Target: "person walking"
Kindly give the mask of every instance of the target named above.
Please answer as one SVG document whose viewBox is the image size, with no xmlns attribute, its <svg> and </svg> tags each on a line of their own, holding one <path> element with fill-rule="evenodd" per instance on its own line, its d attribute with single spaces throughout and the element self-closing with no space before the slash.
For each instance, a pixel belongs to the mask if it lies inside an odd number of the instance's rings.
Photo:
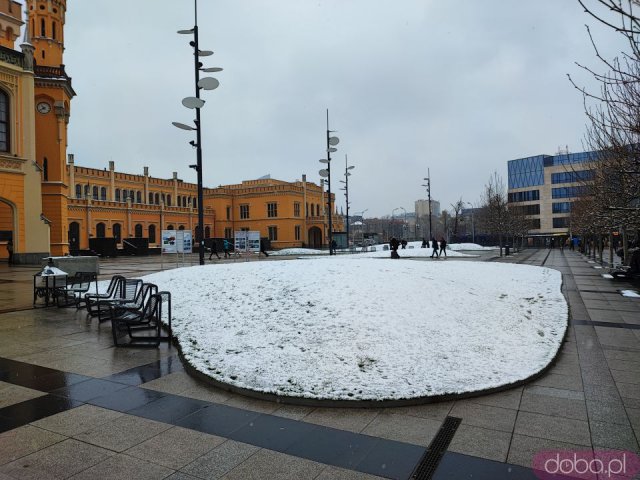
<svg viewBox="0 0 640 480">
<path fill-rule="evenodd" d="M 266 250 L 266 242 L 261 237 L 260 242 L 260 250 L 259 254 L 261 253 L 265 255 L 265 257 L 267 257 L 269 256 Z"/>
<path fill-rule="evenodd" d="M 434 237 L 432 237 L 431 240 L 432 247 L 433 249 L 432 253 L 431 258 L 434 258 L 434 255 L 438 257 L 439 259 L 438 249 L 438 245 Z"/>
<path fill-rule="evenodd" d="M 224 239 L 223 242 L 223 246 L 224 258 L 230 258 L 230 256 L 231 256 L 229 252 L 230 248 L 230 242 L 226 239 Z"/>
<path fill-rule="evenodd" d="M 213 239 L 211 245 L 211 249 L 210 247 L 211 252 L 209 258 L 209 260 L 212 260 L 212 256 L 215 255 L 219 260 L 220 258 L 217 251 L 217 243 L 215 239 Z"/>
<path fill-rule="evenodd" d="M 422 240 L 421 248 L 428 248 L 429 246 L 428 242 L 424 237 Z"/>
<path fill-rule="evenodd" d="M 441 236 L 440 245 L 440 249 L 438 255 L 439 258 L 441 254 L 444 253 L 445 258 L 447 257 L 446 250 L 447 243 L 445 239 L 442 237 Z"/>
<path fill-rule="evenodd" d="M 13 256 L 14 250 L 13 243 L 12 239 L 9 239 L 6 245 L 6 246 L 8 253 L 8 264 L 10 264 L 10 266 L 13 262 Z"/>
</svg>

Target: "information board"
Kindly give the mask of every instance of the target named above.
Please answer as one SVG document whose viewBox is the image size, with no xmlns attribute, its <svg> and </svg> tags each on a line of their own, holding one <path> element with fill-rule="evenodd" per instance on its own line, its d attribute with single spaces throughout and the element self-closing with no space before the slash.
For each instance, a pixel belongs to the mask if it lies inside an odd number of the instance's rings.
<svg viewBox="0 0 640 480">
<path fill-rule="evenodd" d="M 234 248 L 235 252 L 256 252 L 256 253 L 260 251 L 260 231 L 236 231 L 234 234 Z"/>
</svg>

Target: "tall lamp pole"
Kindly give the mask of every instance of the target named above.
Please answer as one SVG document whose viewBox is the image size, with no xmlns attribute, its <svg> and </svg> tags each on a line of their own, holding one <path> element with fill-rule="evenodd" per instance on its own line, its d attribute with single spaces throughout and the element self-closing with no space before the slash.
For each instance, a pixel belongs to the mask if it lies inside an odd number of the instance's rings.
<svg viewBox="0 0 640 480">
<path fill-rule="evenodd" d="M 429 219 L 429 237 L 432 238 L 432 209 L 431 205 L 430 186 L 430 172 L 428 168 L 428 177 L 424 178 L 426 182 L 426 184 L 421 185 L 425 187 L 426 187 L 428 195 L 428 199 Z"/>
<path fill-rule="evenodd" d="M 405 234 L 405 230 L 407 233 L 407 237 L 409 233 L 407 222 L 407 213 L 405 208 L 403 207 L 399 207 L 397 208 L 403 210 L 404 214 L 403 234 L 403 237 L 406 241 Z"/>
<path fill-rule="evenodd" d="M 348 177 L 352 174 L 348 171 L 356 168 L 353 166 L 348 166 L 347 156 L 345 153 L 345 181 L 341 180 L 340 182 L 345 184 L 345 187 L 342 189 L 345 191 L 346 209 L 346 222 L 347 244 L 347 250 L 350 245 L 349 238 L 350 240 L 349 231 L 349 206 L 348 183 Z"/>
<path fill-rule="evenodd" d="M 321 159 L 320 162 L 327 164 L 327 168 L 319 171 L 320 175 L 327 178 L 328 198 L 327 197 L 329 231 L 328 236 L 330 255 L 335 254 L 332 246 L 333 241 L 332 232 L 332 217 L 331 194 L 331 179 L 330 175 L 331 153 L 338 151 L 335 147 L 339 142 L 339 138 L 334 136 L 329 135 L 334 132 L 329 129 L 329 113 L 327 108 L 326 115 L 327 128 L 326 131 L 326 147 L 327 159 Z"/>
<path fill-rule="evenodd" d="M 475 243 L 475 234 L 474 215 L 474 209 L 473 205 L 469 202 L 465 202 L 470 206 L 471 206 L 472 224 L 472 242 Z"/>
<path fill-rule="evenodd" d="M 197 0 L 194 0 L 194 27 L 191 29 L 178 31 L 179 34 L 192 34 L 194 39 L 188 43 L 194 48 L 195 97 L 187 97 L 182 100 L 182 103 L 185 107 L 196 110 L 195 128 L 190 125 L 177 122 L 172 122 L 174 126 L 184 130 L 196 130 L 196 141 L 190 141 L 189 144 L 196 148 L 196 164 L 189 166 L 197 171 L 197 198 L 198 220 L 199 244 L 199 261 L 200 265 L 205 265 L 204 254 L 204 216 L 203 193 L 202 156 L 201 133 L 201 117 L 200 110 L 205 102 L 200 97 L 200 89 L 213 90 L 219 86 L 218 80 L 212 77 L 207 77 L 200 80 L 200 71 L 207 72 L 217 72 L 222 71 L 222 68 L 215 67 L 209 68 L 202 68 L 203 64 L 199 61 L 201 56 L 210 56 L 214 52 L 207 50 L 199 51 L 199 43 L 197 19 Z"/>
</svg>

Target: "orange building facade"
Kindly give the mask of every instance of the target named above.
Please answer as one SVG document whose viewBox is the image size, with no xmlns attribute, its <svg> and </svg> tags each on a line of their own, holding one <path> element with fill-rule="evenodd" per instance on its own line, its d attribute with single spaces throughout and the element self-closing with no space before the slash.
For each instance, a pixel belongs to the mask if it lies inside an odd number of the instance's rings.
<svg viewBox="0 0 640 480">
<path fill-rule="evenodd" d="M 151 177 L 147 166 L 143 174 L 116 172 L 113 161 L 105 170 L 77 166 L 72 155 L 67 156 L 67 137 L 71 100 L 75 94 L 63 63 L 66 0 L 26 0 L 27 20 L 22 22 L 22 5 L 12 0 L 0 0 L 0 258 L 7 258 L 12 248 L 14 263 L 39 263 L 43 256 L 62 255 L 90 250 L 92 238 L 115 238 L 120 249 L 128 239 L 147 239 L 150 247 L 159 247 L 162 230 L 181 229 L 192 231 L 197 244 L 201 236 L 197 224 L 197 185 L 181 181 L 175 171 L 171 179 Z M 260 179 L 204 190 L 204 238 L 233 238 L 235 232 L 241 230 L 259 230 L 261 237 L 270 238 L 272 248 L 327 246 L 327 196 L 323 186 L 308 182 L 304 174 L 299 181 L 291 182 L 269 179 Z M 336 212 L 333 216 L 333 231 L 343 231 L 342 219 Z M 25 36 L 18 52 L 15 43 L 24 24 Z"/>
<path fill-rule="evenodd" d="M 115 238 L 121 249 L 128 238 L 148 238 L 149 248 L 160 247 L 160 234 L 162 230 L 190 230 L 197 242 L 200 237 L 197 214 L 197 184 L 183 182 L 174 171 L 172 179 L 162 179 L 150 176 L 148 166 L 142 175 L 136 175 L 116 172 L 114 162 L 109 162 L 109 169 L 102 170 L 76 166 L 74 157 L 70 154 L 67 169 L 69 189 L 73 194 L 68 200 L 68 242 L 70 252 L 90 249 L 90 238 Z M 259 231 L 261 236 L 270 240 L 272 248 L 304 247 L 320 247 L 326 244 L 327 222 L 325 203 L 327 198 L 324 186 L 308 182 L 303 174 L 301 181 L 292 182 L 270 179 L 244 181 L 240 184 L 204 189 L 204 238 L 233 238 L 235 232 L 244 230 Z M 335 213 L 334 230 L 342 230 L 342 218 Z"/>
</svg>

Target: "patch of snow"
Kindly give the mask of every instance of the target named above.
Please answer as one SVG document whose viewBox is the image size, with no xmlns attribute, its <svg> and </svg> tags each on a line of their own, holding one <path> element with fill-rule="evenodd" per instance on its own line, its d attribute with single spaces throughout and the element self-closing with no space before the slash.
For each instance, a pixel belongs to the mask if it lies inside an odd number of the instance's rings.
<svg viewBox="0 0 640 480">
<path fill-rule="evenodd" d="M 197 370 L 219 381 L 247 389 L 279 395 L 320 399 L 359 400 L 403 399 L 482 390 L 508 384 L 536 374 L 553 359 L 561 345 L 567 325 L 568 307 L 560 291 L 561 273 L 547 268 L 523 265 L 468 262 L 384 261 L 347 255 L 328 258 L 199 266 L 168 270 L 142 277 L 173 294 L 173 329 L 186 358 Z"/>
<path fill-rule="evenodd" d="M 640 294 L 636 291 L 632 290 L 622 290 L 619 292 L 623 295 L 621 296 L 636 298 L 640 298 Z"/>
</svg>

